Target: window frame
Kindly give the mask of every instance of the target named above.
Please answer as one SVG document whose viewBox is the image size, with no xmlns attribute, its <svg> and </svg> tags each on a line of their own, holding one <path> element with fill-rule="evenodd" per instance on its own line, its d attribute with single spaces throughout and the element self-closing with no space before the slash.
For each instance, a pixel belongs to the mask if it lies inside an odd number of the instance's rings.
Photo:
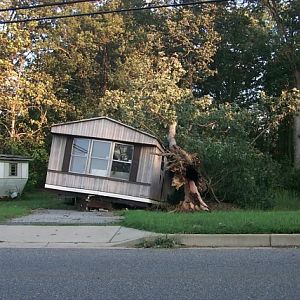
<svg viewBox="0 0 300 300">
<path fill-rule="evenodd" d="M 100 177 L 110 177 L 111 163 L 112 152 L 112 148 L 113 142 L 109 141 L 94 139 L 89 139 L 90 141 L 88 155 L 87 160 L 88 158 L 86 169 L 84 174 Z M 94 142 L 104 142 L 110 144 L 109 158 L 107 159 L 95 157 L 92 156 L 92 153 Z M 102 176 L 94 174 L 93 175 L 90 171 L 91 163 L 93 158 L 95 159 L 104 160 L 108 161 L 107 170 L 107 175 L 105 176 L 102 175 Z M 80 174 L 82 174 L 81 172 Z"/>
<path fill-rule="evenodd" d="M 9 177 L 18 177 L 18 163 L 16 162 L 9 162 Z M 15 174 L 13 174 L 14 172 L 12 172 L 12 166 L 15 166 L 15 170 Z"/>
<path fill-rule="evenodd" d="M 134 146 L 133 144 L 129 144 L 117 142 L 113 142 L 113 149 L 111 159 L 110 169 L 109 176 L 111 178 L 121 179 L 123 180 L 130 181 L 130 176 L 132 168 L 133 161 L 134 155 Z M 131 160 L 130 162 L 118 160 L 113 159 L 113 156 L 115 149 L 116 144 L 129 146 L 132 147 L 132 155 Z M 130 164 L 129 172 L 129 176 L 128 179 L 126 179 L 118 177 L 113 177 L 111 176 L 112 170 L 112 166 L 113 162 L 116 162 Z"/>
<path fill-rule="evenodd" d="M 91 139 L 85 138 L 84 138 L 77 137 L 73 139 L 71 150 L 70 157 L 69 170 L 67 170 L 71 173 L 78 174 L 86 174 L 87 168 L 89 161 L 89 156 L 91 144 Z M 73 154 L 74 144 L 74 143 L 76 139 L 84 139 L 89 141 L 88 147 L 87 149 L 86 160 L 85 164 L 84 171 L 83 173 L 79 172 L 78 172 L 71 170 L 72 167 L 73 157 L 84 157 L 85 159 L 85 156 L 81 156 L 76 154 Z"/>
<path fill-rule="evenodd" d="M 77 137 L 73 139 L 70 156 L 68 172 L 71 173 L 75 174 L 92 176 L 99 177 L 115 179 L 119 180 L 130 181 L 130 177 L 132 169 L 133 162 L 134 156 L 134 152 L 135 148 L 134 144 L 129 144 L 115 141 L 98 139 L 94 139 L 83 137 Z M 72 170 L 72 163 L 73 157 L 84 157 L 79 155 L 73 154 L 73 150 L 74 144 L 75 139 L 79 139 L 88 140 L 89 144 L 86 159 L 85 167 L 84 172 L 80 173 Z M 118 160 L 113 159 L 116 144 L 125 145 L 131 147 L 132 147 L 132 155 L 131 160 L 130 162 Z M 110 148 L 109 157 L 108 159 L 93 157 L 92 157 L 93 146 L 95 142 L 102 142 L 110 144 Z M 128 179 L 112 176 L 112 166 L 113 162 L 118 162 L 128 164 L 130 164 L 129 174 Z M 90 171 L 92 160 L 93 158 L 96 159 L 103 160 L 107 160 L 108 162 L 107 171 L 107 175 L 100 175 L 92 174 Z"/>
</svg>

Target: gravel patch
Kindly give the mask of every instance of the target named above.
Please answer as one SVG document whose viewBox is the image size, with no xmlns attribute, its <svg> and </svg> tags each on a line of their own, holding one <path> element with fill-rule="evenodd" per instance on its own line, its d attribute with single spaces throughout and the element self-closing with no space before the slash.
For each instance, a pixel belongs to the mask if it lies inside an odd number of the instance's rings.
<svg viewBox="0 0 300 300">
<path fill-rule="evenodd" d="M 41 225 L 45 224 L 52 225 L 73 225 L 77 224 L 82 225 L 102 225 L 114 223 L 121 221 L 124 218 L 119 216 L 114 216 L 112 212 L 103 212 L 95 211 L 85 212 L 70 210 L 41 209 L 35 211 L 31 214 L 26 216 L 15 218 L 10 220 L 5 224 L 12 225 Z"/>
</svg>

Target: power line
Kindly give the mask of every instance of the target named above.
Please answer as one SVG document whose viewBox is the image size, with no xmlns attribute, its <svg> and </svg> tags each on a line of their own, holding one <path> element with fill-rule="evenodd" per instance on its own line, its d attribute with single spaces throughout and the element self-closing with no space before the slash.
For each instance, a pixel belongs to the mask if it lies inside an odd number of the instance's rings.
<svg viewBox="0 0 300 300">
<path fill-rule="evenodd" d="M 205 0 L 203 1 L 199 1 L 186 3 L 172 4 L 158 5 L 141 7 L 137 8 L 119 9 L 103 11 L 86 13 L 82 13 L 65 15 L 58 15 L 45 17 L 31 18 L 19 20 L 10 20 L 0 21 L 0 25 L 8 24 L 21 23 L 26 23 L 36 21 L 52 20 L 56 19 L 60 19 L 76 17 L 90 16 L 99 15 L 103 15 L 117 13 L 122 13 L 140 11 L 155 9 L 166 8 L 177 7 L 192 6 L 205 4 L 216 3 L 228 2 L 230 0 Z"/>
<path fill-rule="evenodd" d="M 46 7 L 57 6 L 70 5 L 78 3 L 91 2 L 96 2 L 100 0 L 71 0 L 73 1 L 68 1 L 58 2 L 48 3 L 33 5 L 29 5 L 16 7 L 12 7 L 4 8 L 0 9 L 0 12 L 16 11 L 20 10 L 35 9 Z"/>
</svg>

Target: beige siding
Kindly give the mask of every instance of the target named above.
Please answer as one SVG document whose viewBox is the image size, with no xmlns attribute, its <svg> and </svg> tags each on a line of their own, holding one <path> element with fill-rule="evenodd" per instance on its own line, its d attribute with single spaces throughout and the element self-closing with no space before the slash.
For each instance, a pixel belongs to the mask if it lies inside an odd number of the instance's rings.
<svg viewBox="0 0 300 300">
<path fill-rule="evenodd" d="M 82 176 L 79 174 L 68 174 L 62 173 L 52 172 L 48 169 L 46 181 L 46 184 L 73 188 L 98 191 L 116 194 L 147 198 L 150 198 L 150 185 L 142 185 L 137 183 L 127 182 L 114 181 L 109 179 L 96 177 L 92 177 Z"/>
<path fill-rule="evenodd" d="M 161 193 L 163 178 L 164 175 L 162 169 L 161 171 L 161 166 L 162 156 L 158 154 L 162 154 L 161 153 L 156 147 L 156 154 L 158 155 L 154 155 L 153 165 L 152 174 L 151 188 L 150 191 L 151 198 L 156 199 L 160 199 L 161 195 Z"/>
<path fill-rule="evenodd" d="M 52 170 L 61 171 L 62 169 L 62 167 L 64 155 L 66 144 L 67 138 L 68 137 L 64 136 L 53 135 L 52 142 L 51 150 L 49 160 L 48 168 Z"/>
<path fill-rule="evenodd" d="M 95 118 L 93 119 L 85 120 L 66 123 L 53 126 L 52 129 L 53 137 L 46 182 L 47 185 L 92 191 L 144 198 L 155 200 L 160 200 L 161 188 L 161 156 L 155 155 L 163 150 L 161 145 L 155 137 L 108 118 Z M 59 173 L 62 169 L 64 157 L 68 136 L 79 136 L 91 139 L 101 139 L 142 145 L 141 150 L 136 182 L 116 181 L 109 178 L 87 176 L 83 176 L 79 174 L 65 173 Z"/>
<path fill-rule="evenodd" d="M 147 183 L 151 184 L 152 179 L 153 161 L 154 163 L 155 153 L 155 147 L 150 147 L 144 146 L 146 147 L 142 147 L 140 156 L 139 165 L 137 176 L 137 182 Z"/>
<path fill-rule="evenodd" d="M 152 137 L 134 129 L 120 124 L 109 119 L 104 118 L 102 119 L 93 119 L 86 121 L 70 123 L 63 124 L 52 127 L 52 133 L 71 135 L 76 136 L 80 136 L 92 138 L 106 139 L 110 140 L 127 142 L 134 143 L 153 145 L 159 145 L 158 141 L 153 137 Z"/>
</svg>

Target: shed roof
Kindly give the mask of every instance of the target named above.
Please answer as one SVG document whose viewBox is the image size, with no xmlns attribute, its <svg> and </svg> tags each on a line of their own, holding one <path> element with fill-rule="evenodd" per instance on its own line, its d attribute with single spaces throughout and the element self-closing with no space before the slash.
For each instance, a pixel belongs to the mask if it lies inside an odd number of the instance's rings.
<svg viewBox="0 0 300 300">
<path fill-rule="evenodd" d="M 108 117 L 97 117 L 95 118 L 85 119 L 74 121 L 57 124 L 52 126 L 51 132 L 55 134 L 60 134 L 78 136 L 111 140 L 120 141 L 143 144 L 151 145 L 163 148 L 162 144 L 155 136 L 137 129 L 133 127 L 115 120 Z"/>
<path fill-rule="evenodd" d="M 0 161 L 28 161 L 32 160 L 31 158 L 17 155 L 1 154 L 0 155 Z"/>
</svg>

